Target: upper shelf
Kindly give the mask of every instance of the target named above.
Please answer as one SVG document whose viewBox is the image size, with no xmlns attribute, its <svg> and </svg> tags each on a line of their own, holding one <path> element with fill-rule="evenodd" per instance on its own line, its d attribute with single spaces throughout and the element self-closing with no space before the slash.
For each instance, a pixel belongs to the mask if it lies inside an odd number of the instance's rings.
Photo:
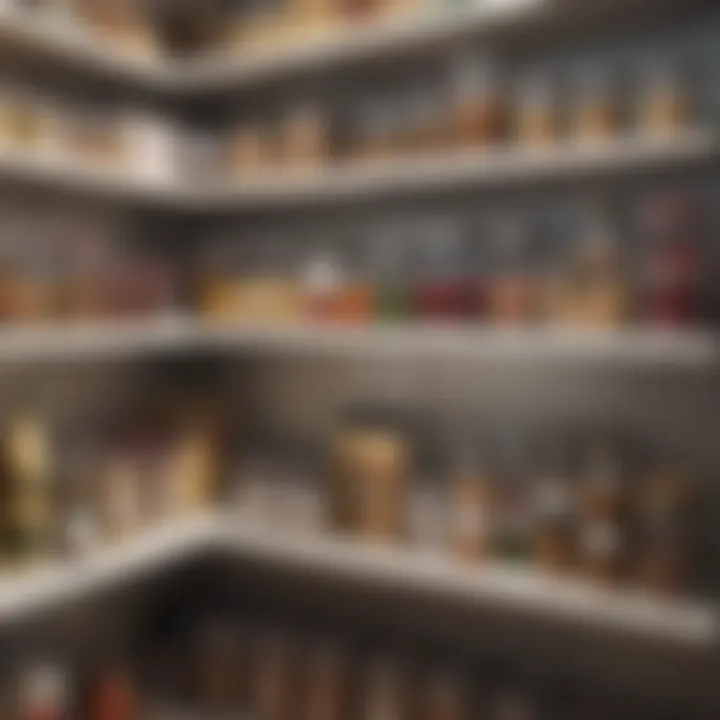
<svg viewBox="0 0 720 720">
<path fill-rule="evenodd" d="M 43 21 L 32 15 L 10 10 L 0 11 L 0 53 L 5 57 L 18 58 L 22 60 L 41 61 L 51 67 L 85 78 L 116 82 L 153 92 L 161 91 L 166 92 L 174 88 L 174 75 L 170 64 L 157 59 L 124 53 L 90 34 L 47 19 Z"/>
<path fill-rule="evenodd" d="M 6 56 L 52 63 L 53 68 L 86 78 L 117 82 L 161 95 L 181 97 L 219 97 L 230 91 L 237 91 L 304 72 L 338 68 L 352 64 L 380 61 L 477 37 L 492 37 L 508 33 L 543 35 L 586 27 L 592 29 L 635 18 L 671 18 L 673 13 L 688 12 L 693 8 L 713 4 L 708 0 L 595 0 L 560 2 L 556 0 L 479 0 L 475 6 L 448 12 L 418 12 L 404 16 L 375 19 L 364 23 L 330 28 L 319 36 L 272 49 L 247 51 L 217 51 L 202 57 L 182 61 L 129 55 L 86 33 L 11 11 L 0 12 L 0 52 Z"/>
<path fill-rule="evenodd" d="M 645 329 L 591 330 L 545 327 L 503 329 L 471 324 L 455 325 L 429 324 L 351 326 L 295 323 L 279 324 L 222 323 L 187 317 L 169 317 L 134 321 L 98 321 L 90 323 L 50 323 L 0 329 L 0 362 L 12 363 L 41 362 L 158 355 L 208 351 L 281 354 L 285 352 L 348 356 L 457 359 L 561 364 L 584 363 L 623 366 L 641 365 L 696 368 L 716 364 L 720 358 L 720 346 L 712 334 L 699 331 L 669 331 Z"/>
<path fill-rule="evenodd" d="M 282 206 L 363 201 L 377 198 L 476 189 L 493 189 L 510 185 L 547 183 L 558 181 L 673 170 L 708 164 L 719 159 L 720 142 L 713 131 L 695 130 L 673 138 L 630 136 L 600 143 L 566 143 L 541 149 L 518 147 L 443 153 L 423 158 L 405 158 L 269 173 L 239 182 L 210 182 L 202 186 L 155 180 L 105 168 L 78 165 L 61 158 L 44 157 L 38 153 L 0 150 L 0 181 L 82 195 L 109 201 L 175 211 L 203 213 L 208 212 L 261 211 Z"/>
</svg>

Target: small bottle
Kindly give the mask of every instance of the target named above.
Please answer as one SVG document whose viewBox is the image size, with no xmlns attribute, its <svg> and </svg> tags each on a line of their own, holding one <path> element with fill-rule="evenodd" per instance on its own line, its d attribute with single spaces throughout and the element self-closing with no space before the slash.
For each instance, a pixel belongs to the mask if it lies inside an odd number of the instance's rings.
<svg viewBox="0 0 720 720">
<path fill-rule="evenodd" d="M 637 494 L 636 519 L 636 535 L 637 579 L 646 589 L 665 594 L 675 594 L 684 589 L 689 578 L 689 560 L 690 528 L 689 515 L 693 491 L 688 480 L 683 473 L 669 465 L 656 466 L 646 474 Z"/>
<path fill-rule="evenodd" d="M 659 137 L 670 137 L 678 135 L 689 128 L 692 122 L 691 102 L 688 96 L 688 84 L 685 78 L 681 78 L 677 68 L 662 62 L 657 61 L 647 66 L 641 79 L 638 122 L 640 131 L 643 135 Z"/>
<path fill-rule="evenodd" d="M 571 113 L 571 133 L 577 140 L 594 142 L 610 140 L 617 136 L 619 130 L 618 115 L 613 94 L 613 88 L 610 76 L 607 70 L 591 63 L 579 69 L 574 90 L 576 94 L 573 109 Z"/>
<path fill-rule="evenodd" d="M 422 684 L 422 696 L 420 702 L 421 717 L 425 720 L 469 720 L 473 717 L 470 688 L 467 677 L 460 669 L 449 667 L 433 673 L 428 677 L 424 678 Z"/>
<path fill-rule="evenodd" d="M 490 228 L 490 240 L 492 244 L 491 265 L 495 275 L 488 282 L 486 300 L 489 319 L 500 325 L 514 325 L 526 322 L 532 318 L 537 309 L 536 289 L 528 265 L 527 230 L 523 224 L 509 219 L 501 219 Z"/>
<path fill-rule="evenodd" d="M 466 243 L 460 226 L 455 222 L 443 217 L 425 219 L 419 229 L 422 234 L 421 239 L 419 267 L 416 274 L 415 299 L 414 306 L 415 312 L 420 319 L 430 321 L 457 321 L 467 318 L 471 313 L 470 286 L 466 264 Z"/>
<path fill-rule="evenodd" d="M 136 720 L 139 712 L 139 701 L 136 693 L 135 684 L 128 670 L 122 665 L 108 667 L 100 672 L 91 689 L 89 704 L 89 716 L 91 720 Z"/>
<path fill-rule="evenodd" d="M 375 312 L 375 306 L 376 300 L 371 269 L 365 250 L 358 243 L 345 247 L 342 254 L 345 269 L 344 279 L 336 300 L 337 304 L 337 320 L 342 323 L 353 325 L 367 323 L 371 321 Z"/>
<path fill-rule="evenodd" d="M 451 461 L 452 465 L 452 474 L 449 484 L 449 532 L 451 549 L 454 555 L 465 560 L 478 560 L 487 559 L 492 551 L 494 501 L 493 486 L 488 474 L 488 469 L 481 463 L 479 449 L 470 441 L 456 449 Z"/>
<path fill-rule="evenodd" d="M 373 236 L 370 240 L 372 244 L 372 266 L 376 296 L 376 308 L 377 318 L 382 321 L 400 321 L 412 319 L 411 270 L 408 266 L 410 255 L 407 248 L 408 242 L 409 227 L 399 219 L 383 223 L 373 230 Z"/>
<path fill-rule="evenodd" d="M 452 79 L 451 123 L 453 140 L 459 147 L 477 146 L 486 147 L 496 144 L 505 138 L 507 127 L 506 110 L 497 71 L 489 61 L 471 54 L 460 56 L 453 67 Z"/>
<path fill-rule="evenodd" d="M 533 554 L 536 562 L 543 568 L 553 572 L 565 572 L 573 567 L 575 560 L 575 541 L 577 520 L 574 513 L 575 507 L 574 489 L 570 473 L 567 448 L 563 439 L 555 437 L 546 442 L 538 466 L 539 475 L 534 484 L 534 503 L 535 525 L 533 545 Z"/>
<path fill-rule="evenodd" d="M 615 582 L 624 570 L 627 558 L 627 497 L 624 485 L 625 474 L 622 467 L 619 447 L 610 439 L 600 438 L 590 443 L 584 454 L 580 479 L 579 498 L 579 558 L 584 572 L 594 579 L 604 582 Z"/>
<path fill-rule="evenodd" d="M 349 711 L 349 680 L 347 650 L 337 641 L 321 639 L 313 642 L 307 653 L 307 672 L 305 690 L 306 703 L 301 716 L 310 720 L 344 720 Z"/>
<path fill-rule="evenodd" d="M 304 316 L 310 320 L 321 321 L 334 321 L 338 319 L 340 308 L 340 299 L 345 282 L 345 269 L 342 261 L 330 239 L 326 241 L 321 239 L 315 243 L 300 270 L 304 310 Z"/>
<path fill-rule="evenodd" d="M 19 720 L 68 720 L 70 709 L 70 701 L 67 674 L 61 667 L 50 665 L 33 668 L 25 672 L 19 691 L 18 703 L 19 707 Z"/>
<path fill-rule="evenodd" d="M 363 706 L 360 716 L 361 720 L 404 720 L 406 716 L 405 682 L 402 670 L 397 662 L 386 658 L 379 658 L 371 661 L 366 674 L 365 679 L 363 698 Z"/>
<path fill-rule="evenodd" d="M 279 152 L 282 164 L 288 167 L 296 169 L 316 168 L 325 162 L 327 154 L 328 132 L 327 124 L 319 108 L 309 105 L 294 109 L 285 120 L 282 127 L 280 141 L 281 148 Z"/>
<path fill-rule="evenodd" d="M 524 79 L 520 88 L 516 121 L 516 133 L 518 141 L 524 146 L 530 148 L 545 148 L 559 139 L 558 103 L 552 80 L 548 73 L 536 73 Z"/>
<path fill-rule="evenodd" d="M 670 327 L 680 327 L 699 322 L 704 314 L 703 299 L 705 282 L 702 268 L 708 264 L 701 242 L 702 226 L 700 209 L 689 197 L 666 195 L 652 198 L 641 206 L 639 220 L 642 248 L 643 302 L 642 312 L 644 319 L 654 324 Z"/>
<path fill-rule="evenodd" d="M 289 639 L 278 627 L 261 633 L 257 640 L 255 656 L 255 671 L 253 715 L 264 720 L 289 720 L 294 714 L 293 695 L 296 667 L 293 648 Z"/>
</svg>

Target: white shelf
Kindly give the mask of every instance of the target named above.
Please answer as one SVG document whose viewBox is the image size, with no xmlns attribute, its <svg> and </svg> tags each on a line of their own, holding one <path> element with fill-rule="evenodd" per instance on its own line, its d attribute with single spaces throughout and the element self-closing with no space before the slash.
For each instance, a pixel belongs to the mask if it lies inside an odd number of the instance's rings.
<svg viewBox="0 0 720 720">
<path fill-rule="evenodd" d="M 76 361 L 89 359 L 182 354 L 203 351 L 251 354 L 312 354 L 357 357 L 385 357 L 471 360 L 523 363 L 582 364 L 663 366 L 692 369 L 712 365 L 720 361 L 720 344 L 712 333 L 698 331 L 628 330 L 577 330 L 545 327 L 497 329 L 471 325 L 373 325 L 352 327 L 316 324 L 259 325 L 216 322 L 184 316 L 169 316 L 143 320 L 49 323 L 0 328 L 0 363 Z"/>
<path fill-rule="evenodd" d="M 700 648 L 713 646 L 717 640 L 718 616 L 715 607 L 701 602 L 664 600 L 634 591 L 602 588 L 583 581 L 552 577 L 533 570 L 493 563 L 472 567 L 438 555 L 427 555 L 415 551 L 374 546 L 343 539 L 286 533 L 245 524 L 227 514 L 220 516 L 209 513 L 148 531 L 133 539 L 100 549 L 83 558 L 0 576 L 0 622 L 11 622 L 82 600 L 104 590 L 145 577 L 205 551 L 218 550 L 278 567 L 284 566 L 413 593 L 476 604 L 479 610 L 511 612 L 573 624 L 581 623 L 625 635 Z"/>
<path fill-rule="evenodd" d="M 238 183 L 211 183 L 201 188 L 170 181 L 163 182 L 99 167 L 78 165 L 62 157 L 0 149 L 0 180 L 126 203 L 188 212 L 247 211 L 270 209 L 285 205 L 331 203 L 474 188 L 491 189 L 511 185 L 541 183 L 600 176 L 683 168 L 717 161 L 720 154 L 720 141 L 710 130 L 695 130 L 676 138 L 628 137 L 600 144 L 567 144 L 545 149 L 515 148 L 445 153 L 426 158 L 389 160 L 266 175 Z"/>
<path fill-rule="evenodd" d="M 209 209 L 248 210 L 271 208 L 277 205 L 332 202 L 367 199 L 397 195 L 477 188 L 487 189 L 519 184 L 528 184 L 580 178 L 672 169 L 716 160 L 720 146 L 713 132 L 697 129 L 677 138 L 655 138 L 632 136 L 599 143 L 569 143 L 541 149 L 513 148 L 443 153 L 433 157 L 379 161 L 273 175 L 239 183 L 196 198 L 198 203 L 207 205 Z"/>
<path fill-rule="evenodd" d="M 200 94 L 242 89 L 303 71 L 334 68 L 347 63 L 391 58 L 403 53 L 454 41 L 483 33 L 492 33 L 520 22 L 537 20 L 547 13 L 548 0 L 478 0 L 477 5 L 451 11 L 420 11 L 354 25 L 332 27 L 318 33 L 315 38 L 281 47 L 244 51 L 221 51 L 202 58 L 177 64 L 175 85 L 178 90 Z"/>
<path fill-rule="evenodd" d="M 169 524 L 146 532 L 133 539 L 97 550 L 85 557 L 30 569 L 0 575 L 0 621 L 9 622 L 84 599 L 96 592 L 133 581 L 162 569 L 173 563 L 189 558 L 211 545 L 216 535 L 217 521 L 212 514 Z"/>
<path fill-rule="evenodd" d="M 592 363 L 630 365 L 666 365 L 679 367 L 696 367 L 716 363 L 720 357 L 720 346 L 712 334 L 700 332 L 676 332 L 657 330 L 582 330 L 542 328 L 495 329 L 468 324 L 454 326 L 426 325 L 348 327 L 315 325 L 264 326 L 208 324 L 202 332 L 206 346 L 222 349 L 264 353 L 285 353 L 336 354 L 352 356 L 397 356 L 417 359 L 428 358 L 540 363 Z"/>
<path fill-rule="evenodd" d="M 707 649 L 717 642 L 718 614 L 712 605 L 697 602 L 663 600 L 635 591 L 604 588 L 583 581 L 553 577 L 536 571 L 493 562 L 474 567 L 438 556 L 359 543 L 347 540 L 285 534 L 276 528 L 271 531 L 246 526 L 228 519 L 223 528 L 223 546 L 242 557 L 263 562 L 331 575 L 336 578 L 369 583 L 375 586 L 433 597 L 472 603 L 479 609 L 524 614 L 575 625 L 581 624 L 622 635 Z"/>
<path fill-rule="evenodd" d="M 149 319 L 133 320 L 81 322 L 40 322 L 36 324 L 10 325 L 0 326 L 0 362 L 49 362 L 103 358 L 119 358 L 138 355 L 142 356 L 173 352 L 182 352 L 202 347 L 202 327 L 188 318 L 168 316 Z"/>
<path fill-rule="evenodd" d="M 131 54 L 114 47 L 109 43 L 59 18 L 48 17 L 18 10 L 8 9 L 0 11 L 0 51 L 42 62 L 49 66 L 67 70 L 80 77 L 98 78 L 135 86 L 148 91 L 161 91 L 166 92 L 175 86 L 172 68 L 169 63 L 156 57 Z"/>
</svg>

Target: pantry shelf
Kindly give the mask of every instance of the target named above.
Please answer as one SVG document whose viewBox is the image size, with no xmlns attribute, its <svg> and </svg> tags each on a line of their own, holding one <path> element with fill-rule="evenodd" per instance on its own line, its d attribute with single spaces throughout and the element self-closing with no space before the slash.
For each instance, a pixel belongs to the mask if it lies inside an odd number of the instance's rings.
<svg viewBox="0 0 720 720">
<path fill-rule="evenodd" d="M 303 71 L 328 68 L 346 64 L 388 58 L 400 54 L 446 43 L 484 33 L 491 33 L 524 21 L 538 20 L 547 14 L 548 0 L 491 0 L 457 11 L 416 13 L 339 27 L 328 28 L 312 40 L 290 44 L 284 48 L 237 52 L 221 51 L 200 59 L 180 63 L 176 69 L 176 90 L 200 94 L 215 93 L 230 89 L 239 90 Z"/>
<path fill-rule="evenodd" d="M 286 205 L 360 201 L 376 198 L 477 188 L 491 189 L 507 185 L 543 183 L 570 179 L 676 169 L 716 162 L 720 154 L 720 141 L 710 130 L 697 130 L 672 138 L 629 137 L 597 144 L 575 144 L 532 150 L 521 148 L 443 154 L 427 158 L 382 161 L 262 176 L 238 183 L 208 183 L 204 188 L 69 162 L 61 156 L 0 150 L 0 181 L 152 208 L 193 213 L 267 210 Z"/>
<path fill-rule="evenodd" d="M 543 183 L 589 176 L 625 174 L 677 169 L 717 161 L 720 146 L 714 132 L 699 129 L 669 139 L 634 136 L 598 143 L 572 143 L 539 149 L 520 148 L 446 153 L 426 158 L 379 161 L 321 169 L 311 169 L 274 176 L 261 177 L 191 198 L 196 209 L 237 211 L 269 209 L 282 205 L 366 200 L 381 197 L 476 188 L 496 188 L 508 185 Z"/>
<path fill-rule="evenodd" d="M 174 76 L 168 63 L 153 57 L 113 51 L 107 42 L 57 19 L 37 17 L 30 12 L 26 13 L 10 10 L 0 11 L 0 56 L 7 58 L 17 58 L 35 63 L 41 63 L 60 71 L 64 71 L 76 77 L 99 79 L 137 88 L 150 92 L 169 92 L 174 86 Z"/>
<path fill-rule="evenodd" d="M 181 317 L 167 316 L 142 320 L 78 322 L 47 322 L 14 326 L 10 325 L 0 328 L 0 361 L 15 362 L 77 360 L 102 357 L 113 358 L 190 350 L 199 346 L 202 341 L 202 328 L 191 320 Z"/>
<path fill-rule="evenodd" d="M 216 518 L 210 514 L 190 519 L 180 520 L 145 532 L 133 539 L 97 550 L 80 559 L 60 562 L 48 566 L 0 576 L 0 621 L 9 622 L 22 619 L 35 613 L 83 600 L 93 593 L 135 580 L 160 570 L 172 563 L 189 558 L 211 546 L 216 532 Z"/>
<path fill-rule="evenodd" d="M 37 362 L 142 356 L 209 351 L 270 354 L 285 353 L 382 357 L 386 356 L 491 361 L 615 364 L 698 368 L 714 364 L 720 359 L 720 344 L 710 332 L 638 329 L 616 330 L 578 330 L 558 328 L 490 328 L 481 326 L 440 324 L 344 326 L 325 324 L 263 324 L 216 322 L 180 314 L 142 320 L 40 323 L 0 329 L 0 362 Z"/>
<path fill-rule="evenodd" d="M 355 327 L 291 325 L 254 327 L 210 324 L 202 332 L 206 344 L 220 349 L 264 352 L 320 353 L 356 356 L 397 355 L 418 358 L 453 358 L 528 362 L 535 363 L 539 361 L 664 365 L 696 367 L 718 362 L 720 347 L 713 335 L 701 332 L 677 332 L 657 330 L 580 330 L 553 328 L 516 328 L 500 329 L 457 325 L 377 326 Z"/>
<path fill-rule="evenodd" d="M 474 603 L 479 608 L 532 615 L 648 640 L 664 642 L 700 649 L 710 648 L 717 642 L 718 614 L 713 606 L 701 602 L 661 600 L 636 591 L 603 588 L 578 580 L 552 577 L 537 571 L 495 562 L 486 563 L 476 569 L 440 556 L 364 544 L 339 538 L 299 537 L 238 523 L 226 522 L 222 530 L 222 543 L 226 550 L 241 558 L 329 575 L 335 578 L 372 584 L 373 586 L 430 596 L 448 600 Z"/>
</svg>

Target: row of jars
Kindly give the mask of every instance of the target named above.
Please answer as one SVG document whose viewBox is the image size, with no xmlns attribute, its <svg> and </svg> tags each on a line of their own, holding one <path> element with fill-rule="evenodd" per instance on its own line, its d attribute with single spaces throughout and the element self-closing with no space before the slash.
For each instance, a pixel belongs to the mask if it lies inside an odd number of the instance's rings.
<svg viewBox="0 0 720 720">
<path fill-rule="evenodd" d="M 42 413 L 27 411 L 9 419 L 3 430 L 0 481 L 2 492 L 2 512 L 0 516 L 0 560 L 7 568 L 43 562 L 57 555 L 83 555 L 104 543 L 123 540 L 156 525 L 199 512 L 211 502 L 216 472 L 216 447 L 206 425 L 198 418 L 189 417 L 166 426 L 164 433 L 141 418 L 111 431 L 96 430 L 83 436 L 64 437 Z"/>
<path fill-rule="evenodd" d="M 108 107 L 98 103 L 64 101 L 27 86 L 5 83 L 0 89 L 0 150 L 18 152 L 44 160 L 49 164 L 56 163 L 83 168 L 94 168 L 150 182 L 176 182 L 183 169 L 182 141 L 183 130 L 161 116 L 143 108 Z"/>
<path fill-rule="evenodd" d="M 507 427 L 481 432 L 472 417 L 450 430 L 433 427 L 428 418 L 396 407 L 361 405 L 349 409 L 340 420 L 332 441 L 315 447 L 275 441 L 243 458 L 232 477 L 233 502 L 244 522 L 299 534 L 338 533 L 374 543 L 407 545 L 424 552 L 477 564 L 492 559 L 515 561 L 553 573 L 580 575 L 599 582 L 638 585 L 660 593 L 674 593 L 691 588 L 699 534 L 692 518 L 701 486 L 689 478 L 682 464 L 646 452 L 640 461 L 634 440 L 591 426 L 581 433 L 560 427 L 551 433 Z"/>
<path fill-rule="evenodd" d="M 242 123 L 230 132 L 228 153 L 232 173 L 241 177 L 290 168 L 311 168 L 336 160 L 363 161 L 402 156 L 416 156 L 456 148 L 496 148 L 514 144 L 527 149 L 549 147 L 559 143 L 611 141 L 623 137 L 673 138 L 697 125 L 699 116 L 690 82 L 672 59 L 653 58 L 635 73 L 633 88 L 627 88 L 627 74 L 633 75 L 633 69 L 614 70 L 603 65 L 584 65 L 568 73 L 534 70 L 518 79 L 509 73 L 502 73 L 493 61 L 473 54 L 459 57 L 444 77 L 436 79 L 426 73 L 415 81 L 378 96 L 371 92 L 354 103 L 346 104 L 341 114 L 334 115 L 320 104 L 301 104 L 274 123 Z"/>
<path fill-rule="evenodd" d="M 490 720 L 530 720 L 561 717 L 576 720 L 601 717 L 613 707 L 612 717 L 625 717 L 617 699 L 593 697 L 591 692 L 574 690 L 557 681 L 496 658 L 479 662 L 429 647 L 417 647 L 405 640 L 391 637 L 354 637 L 351 631 L 329 632 L 327 628 L 284 623 L 240 624 L 227 617 L 211 617 L 199 623 L 191 646 L 196 650 L 187 674 L 198 682 L 190 685 L 203 718 L 212 710 L 243 713 L 266 720 L 288 720 L 298 716 L 307 720 L 339 720 L 350 717 L 359 720 L 469 720 L 480 717 Z"/>
<path fill-rule="evenodd" d="M 146 250 L 139 251 L 130 246 L 131 229 L 117 216 L 47 207 L 41 213 L 32 205 L 6 205 L 0 211 L 0 221 L 3 231 L 0 245 L 0 321 L 20 322 L 44 319 L 68 319 L 98 317 L 120 317 L 159 313 L 171 310 L 176 302 L 178 288 L 176 268 L 167 259 Z"/>
<path fill-rule="evenodd" d="M 569 228 L 543 227 L 544 219 L 500 214 L 481 217 L 475 225 L 451 214 L 385 217 L 359 231 L 340 227 L 336 231 L 300 239 L 277 235 L 252 237 L 252 241 L 239 243 L 234 239 L 220 241 L 209 253 L 199 303 L 213 317 L 243 320 L 327 320 L 354 323 L 378 320 L 483 320 L 510 323 L 542 321 L 592 327 L 613 327 L 632 321 L 672 325 L 712 322 L 716 311 L 712 278 L 717 276 L 718 252 L 708 242 L 708 230 L 699 208 L 686 197 L 664 195 L 651 199 L 638 212 L 637 242 L 627 243 L 630 232 L 623 232 L 608 212 L 594 207 L 582 208 Z"/>
<path fill-rule="evenodd" d="M 161 642 L 151 647 L 139 663 L 130 663 L 121 654 L 82 673 L 73 663 L 43 662 L 16 664 L 17 674 L 7 685 L 1 707 L 6 720 L 164 720 L 181 717 L 208 720 L 235 717 L 255 717 L 261 720 L 341 720 L 345 718 L 397 720 L 538 720 L 561 717 L 565 720 L 644 719 L 665 720 L 674 716 L 668 709 L 641 707 L 586 685 L 578 687 L 529 665 L 490 657 L 479 659 L 403 639 L 374 637 L 279 620 L 243 624 L 231 617 L 211 614 L 199 620 L 192 619 L 168 648 Z M 164 678 L 162 692 L 148 686 L 158 677 Z M 133 666 L 145 664 L 142 674 Z"/>
<path fill-rule="evenodd" d="M 104 43 L 111 43 L 120 50 L 132 55 L 146 56 L 157 51 L 157 40 L 153 28 L 152 20 L 148 14 L 148 4 L 131 0 L 4 0 L 0 5 L 0 15 L 5 13 L 28 17 L 40 23 L 45 24 L 53 30 L 65 34 L 84 34 L 89 35 Z"/>
</svg>

